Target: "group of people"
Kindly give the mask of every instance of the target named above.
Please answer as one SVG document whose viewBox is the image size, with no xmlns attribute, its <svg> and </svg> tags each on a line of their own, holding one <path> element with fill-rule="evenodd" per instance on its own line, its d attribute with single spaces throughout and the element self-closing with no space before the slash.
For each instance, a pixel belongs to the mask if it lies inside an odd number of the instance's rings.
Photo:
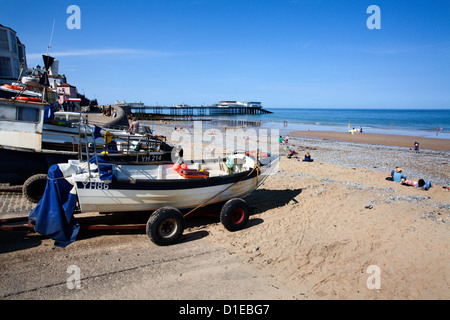
<svg viewBox="0 0 450 320">
<path fill-rule="evenodd" d="M 284 140 L 281 135 L 280 135 L 278 139 L 279 143 L 287 144 L 289 140 L 289 135 L 286 135 Z"/>
<path fill-rule="evenodd" d="M 309 152 L 306 153 L 303 159 L 298 159 L 298 154 L 292 147 L 288 147 L 289 153 L 287 154 L 287 158 L 291 158 L 293 157 L 297 158 L 298 161 L 312 162 L 314 161 L 311 156 Z M 286 135 L 284 139 L 282 139 L 284 138 L 280 135 L 278 139 L 279 143 L 282 144 L 287 144 L 289 141 L 289 135 Z M 286 151 L 286 146 L 284 148 Z"/>
<path fill-rule="evenodd" d="M 63 111 L 74 112 L 78 112 L 80 111 L 80 107 L 72 101 L 70 102 L 64 101 L 62 104 L 58 102 L 53 103 L 52 106 L 54 111 Z"/>
<path fill-rule="evenodd" d="M 303 159 L 298 159 L 297 155 L 299 154 L 294 150 L 290 148 L 289 149 L 289 154 L 287 156 L 288 158 L 292 158 L 294 156 L 298 161 L 313 162 L 314 160 L 311 156 L 309 152 L 306 153 Z"/>
<path fill-rule="evenodd" d="M 99 107 L 102 109 L 103 115 L 113 117 L 117 117 L 117 110 L 110 105 L 104 106 L 103 105 Z"/>
<path fill-rule="evenodd" d="M 388 179 L 395 182 L 400 183 L 403 185 L 412 186 L 420 188 L 424 190 L 426 190 L 430 189 L 432 185 L 430 181 L 426 181 L 422 179 L 417 180 L 419 181 L 407 180 L 407 176 L 403 174 L 403 169 L 399 167 L 396 167 L 396 169 L 391 171 L 391 179 Z"/>
<path fill-rule="evenodd" d="M 351 135 L 352 133 L 352 135 L 356 133 L 363 133 L 363 130 L 361 126 L 360 129 L 355 129 L 354 126 L 352 130 L 348 129 L 350 130 L 348 130 Z"/>
</svg>

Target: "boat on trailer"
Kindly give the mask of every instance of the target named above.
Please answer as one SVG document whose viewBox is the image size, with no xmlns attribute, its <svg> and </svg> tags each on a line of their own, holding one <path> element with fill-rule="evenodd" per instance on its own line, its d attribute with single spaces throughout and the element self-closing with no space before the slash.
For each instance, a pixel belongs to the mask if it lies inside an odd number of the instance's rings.
<svg viewBox="0 0 450 320">
<path fill-rule="evenodd" d="M 22 77 L 22 83 L 6 84 L 0 87 L 0 183 L 23 185 L 23 194 L 29 200 L 36 203 L 40 200 L 46 184 L 48 170 L 52 164 L 66 162 L 70 159 L 79 159 L 87 153 L 104 151 L 109 162 L 132 163 L 138 162 L 143 163 L 170 162 L 179 150 L 165 142 L 165 137 L 154 136 L 148 127 L 144 127 L 145 132 L 141 134 L 131 134 L 125 131 L 110 129 L 106 130 L 97 126 L 88 126 L 86 114 L 78 113 L 56 112 L 56 118 L 50 103 L 44 100 L 50 97 L 44 93 L 53 93 L 48 80 L 50 69 L 55 60 L 52 56 L 43 55 L 44 67 L 43 72 L 36 70 L 39 80 L 33 76 L 29 77 Z M 91 143 L 87 141 L 92 138 Z"/>
<path fill-rule="evenodd" d="M 279 157 L 268 157 L 261 160 L 245 154 L 234 153 L 225 158 L 197 161 L 186 163 L 144 165 L 134 164 L 111 164 L 96 156 L 92 157 L 90 161 L 70 160 L 66 163 L 53 166 L 49 171 L 49 177 L 43 199 L 31 213 L 29 218 L 36 231 L 47 235 L 61 234 L 63 239 L 54 239 L 67 244 L 75 240 L 79 228 L 72 217 L 76 203 L 78 203 L 80 212 L 152 212 L 147 222 L 146 231 L 151 240 L 158 245 L 165 245 L 175 243 L 184 230 L 184 217 L 197 209 L 208 205 L 224 203 L 220 215 L 221 222 L 229 231 L 235 231 L 244 227 L 249 217 L 249 209 L 247 203 L 242 199 L 260 186 L 269 175 L 277 171 Z M 58 230 L 48 233 L 48 222 L 56 219 L 68 224 L 63 231 Z"/>
<path fill-rule="evenodd" d="M 48 171 L 51 165 L 66 162 L 71 159 L 79 159 L 86 156 L 87 152 L 105 152 L 104 156 L 109 162 L 120 163 L 138 163 L 171 162 L 178 150 L 164 141 L 162 137 L 157 137 L 147 133 L 138 135 L 133 135 L 113 130 L 106 130 L 96 126 L 90 126 L 82 121 L 83 114 L 77 113 L 74 117 L 74 121 L 68 121 L 59 125 L 46 123 L 45 118 L 49 103 L 8 99 L 0 99 L 0 183 L 23 184 L 23 193 L 28 200 L 37 203 L 42 196 L 46 183 Z"/>
</svg>

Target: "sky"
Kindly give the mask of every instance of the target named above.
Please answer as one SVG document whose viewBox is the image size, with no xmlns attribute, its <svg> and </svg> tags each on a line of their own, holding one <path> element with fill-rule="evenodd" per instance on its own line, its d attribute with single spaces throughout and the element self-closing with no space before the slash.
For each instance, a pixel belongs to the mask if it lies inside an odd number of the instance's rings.
<svg viewBox="0 0 450 320">
<path fill-rule="evenodd" d="M 142 101 L 145 105 L 212 104 L 220 100 L 259 101 L 267 108 L 379 108 L 450 109 L 450 0 L 339 0 L 205 0 L 89 1 L 41 0 L 13 1 L 0 0 L 0 23 L 13 29 L 26 48 L 29 67 L 43 66 L 41 54 L 47 52 L 54 24 L 50 54 L 59 60 L 60 73 L 66 75 L 68 82 L 91 99 L 96 98 L 100 104 L 113 104 L 116 100 L 129 102 Z M 70 5 L 78 5 L 81 19 L 74 20 L 73 11 L 66 12 Z M 368 22 L 379 22 L 380 29 L 368 29 Z M 366 12 L 371 5 L 378 6 L 380 14 L 376 16 L 374 11 Z M 76 21 L 80 21 L 80 29 L 69 29 L 70 24 Z"/>
</svg>

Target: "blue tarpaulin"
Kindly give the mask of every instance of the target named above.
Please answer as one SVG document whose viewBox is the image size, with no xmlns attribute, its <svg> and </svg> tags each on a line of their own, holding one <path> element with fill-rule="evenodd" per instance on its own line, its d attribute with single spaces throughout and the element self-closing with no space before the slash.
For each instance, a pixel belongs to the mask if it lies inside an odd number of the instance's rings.
<svg viewBox="0 0 450 320">
<path fill-rule="evenodd" d="M 70 192 L 74 186 L 64 179 L 63 174 L 58 165 L 54 165 L 49 168 L 47 184 L 43 197 L 38 204 L 32 211 L 29 216 L 29 220 L 34 227 L 35 231 L 43 235 L 51 237 L 55 242 L 56 246 L 64 247 L 73 242 L 77 237 L 80 227 L 73 216 L 73 212 L 76 204 L 77 198 L 76 194 Z"/>
<path fill-rule="evenodd" d="M 89 161 L 89 162 L 94 164 L 98 164 L 98 169 L 93 171 L 96 172 L 98 171 L 100 175 L 99 178 L 102 180 L 111 180 L 113 176 L 112 167 L 112 165 L 103 159 L 99 156 L 93 155 Z"/>
<path fill-rule="evenodd" d="M 47 105 L 45 106 L 44 119 L 44 123 L 47 123 L 54 119 L 54 109 L 52 105 Z"/>
</svg>

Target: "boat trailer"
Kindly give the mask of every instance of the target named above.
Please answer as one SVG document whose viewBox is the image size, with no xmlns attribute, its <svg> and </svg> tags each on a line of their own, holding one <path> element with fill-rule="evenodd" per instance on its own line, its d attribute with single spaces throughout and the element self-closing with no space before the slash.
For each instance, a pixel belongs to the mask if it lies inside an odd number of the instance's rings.
<svg viewBox="0 0 450 320">
<path fill-rule="evenodd" d="M 93 231 L 135 232 L 145 232 L 154 243 L 158 245 L 163 245 L 172 244 L 172 242 L 165 243 L 152 238 L 149 226 L 150 217 L 154 215 L 158 210 L 151 213 L 125 213 L 120 217 L 121 213 L 101 213 L 94 215 L 76 217 L 77 222 L 80 226 L 80 232 Z M 216 218 L 220 217 L 220 221 L 228 231 L 235 231 L 243 229 L 247 223 L 250 214 L 253 214 L 256 210 L 256 206 L 250 206 L 243 200 L 239 198 L 235 198 L 228 201 L 221 206 L 222 210 L 217 204 L 201 208 L 192 212 L 184 213 L 183 218 L 188 219 L 201 217 L 208 218 Z M 0 219 L 0 231 L 22 231 L 35 232 L 34 226 L 30 222 L 27 217 L 12 218 Z M 132 220 L 143 220 L 148 219 L 148 222 L 120 223 L 120 220 L 126 219 L 130 221 L 129 216 L 132 215 Z M 110 223 L 106 223 L 106 218 L 110 218 Z M 98 223 L 101 219 L 103 223 Z"/>
</svg>

